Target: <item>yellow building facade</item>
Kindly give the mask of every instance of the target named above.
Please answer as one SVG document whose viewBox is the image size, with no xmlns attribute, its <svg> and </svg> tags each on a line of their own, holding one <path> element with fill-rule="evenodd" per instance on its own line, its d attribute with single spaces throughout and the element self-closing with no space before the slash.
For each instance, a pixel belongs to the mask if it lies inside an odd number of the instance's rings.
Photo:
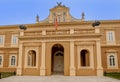
<svg viewBox="0 0 120 82">
<path fill-rule="evenodd" d="M 58 5 L 51 9 L 50 8 L 50 13 L 48 17 L 44 20 L 43 21 L 39 21 L 39 16 L 36 17 L 36 23 L 34 24 L 26 24 L 24 27 L 28 28 L 26 29 L 19 29 L 20 25 L 18 25 L 0 26 L 0 72 L 7 72 L 16 71 L 17 75 L 22 75 L 43 76 L 47 76 L 51 75 L 60 74 L 67 76 L 103 76 L 103 71 L 110 72 L 120 72 L 120 34 L 119 36 L 120 28 L 120 20 L 101 20 L 99 26 L 93 27 L 92 25 L 94 21 L 85 21 L 84 18 L 84 13 L 82 13 L 82 15 L 81 19 L 77 19 L 71 16 L 69 10 L 69 8 L 63 5 L 59 4 Z M 55 26 L 56 18 L 58 23 L 57 30 Z"/>
</svg>

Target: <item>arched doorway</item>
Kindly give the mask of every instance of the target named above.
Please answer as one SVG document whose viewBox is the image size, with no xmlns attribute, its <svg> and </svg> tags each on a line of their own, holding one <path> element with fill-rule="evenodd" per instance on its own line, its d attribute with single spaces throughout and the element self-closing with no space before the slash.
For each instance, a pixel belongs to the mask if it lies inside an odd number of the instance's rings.
<svg viewBox="0 0 120 82">
<path fill-rule="evenodd" d="M 64 72 L 64 50 L 63 46 L 59 44 L 55 44 L 55 46 L 54 44 L 51 51 L 52 57 L 51 61 L 52 59 L 51 63 L 52 61 L 51 66 L 51 70 L 52 74 L 63 74 Z"/>
</svg>

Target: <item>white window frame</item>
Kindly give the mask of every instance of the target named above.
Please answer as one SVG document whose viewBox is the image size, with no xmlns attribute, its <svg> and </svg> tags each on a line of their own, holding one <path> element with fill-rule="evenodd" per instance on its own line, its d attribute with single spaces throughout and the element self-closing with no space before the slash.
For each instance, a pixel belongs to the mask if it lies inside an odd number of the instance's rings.
<svg viewBox="0 0 120 82">
<path fill-rule="evenodd" d="M 0 47 L 2 45 L 3 47 L 5 40 L 5 35 L 0 35 Z"/>
<path fill-rule="evenodd" d="M 3 60 L 4 62 L 3 54 L 0 54 L 0 55 L 2 58 L 1 65 L 0 63 L 0 68 L 3 67 Z"/>
<path fill-rule="evenodd" d="M 106 34 L 107 36 L 106 35 L 107 43 L 115 43 L 115 31 L 107 31 L 106 33 L 108 34 Z"/>
<path fill-rule="evenodd" d="M 17 65 L 17 54 L 11 54 L 9 60 L 9 67 L 16 67 Z M 12 56 L 15 56 L 15 65 L 11 65 L 12 61 L 10 60 L 12 60 Z"/>
<path fill-rule="evenodd" d="M 118 69 L 118 64 L 117 53 L 115 52 L 111 52 L 107 53 L 107 68 L 110 69 Z M 115 65 L 110 65 L 110 56 L 114 56 Z"/>
<path fill-rule="evenodd" d="M 11 40 L 11 44 L 13 45 L 17 45 L 18 43 L 18 35 L 17 34 L 13 34 Z"/>
</svg>

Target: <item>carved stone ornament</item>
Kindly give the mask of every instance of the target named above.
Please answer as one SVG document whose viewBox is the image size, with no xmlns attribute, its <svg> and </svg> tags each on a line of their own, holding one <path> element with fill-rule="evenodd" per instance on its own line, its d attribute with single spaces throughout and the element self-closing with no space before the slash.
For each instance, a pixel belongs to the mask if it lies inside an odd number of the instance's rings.
<svg viewBox="0 0 120 82">
<path fill-rule="evenodd" d="M 57 2 L 57 5 L 60 6 L 61 6 L 62 2 Z"/>
</svg>

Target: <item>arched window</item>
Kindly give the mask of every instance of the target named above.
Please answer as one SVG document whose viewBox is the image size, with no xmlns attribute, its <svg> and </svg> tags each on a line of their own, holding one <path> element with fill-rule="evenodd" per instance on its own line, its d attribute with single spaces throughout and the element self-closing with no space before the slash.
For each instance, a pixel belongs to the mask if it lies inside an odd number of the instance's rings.
<svg viewBox="0 0 120 82">
<path fill-rule="evenodd" d="M 81 61 L 81 66 L 89 66 L 90 63 L 89 58 L 89 52 L 86 50 L 82 50 L 80 53 L 80 61 L 81 59 L 80 63 Z"/>
<path fill-rule="evenodd" d="M 117 54 L 116 50 L 107 50 L 107 67 L 111 69 L 117 69 L 118 67 L 118 56 L 117 58 L 118 52 Z"/>
<path fill-rule="evenodd" d="M 36 52 L 34 50 L 30 50 L 28 53 L 28 64 L 26 65 L 31 66 L 36 66 Z"/>
<path fill-rule="evenodd" d="M 111 66 L 115 66 L 115 57 L 112 55 L 110 55 L 109 58 L 109 65 Z"/>
</svg>

